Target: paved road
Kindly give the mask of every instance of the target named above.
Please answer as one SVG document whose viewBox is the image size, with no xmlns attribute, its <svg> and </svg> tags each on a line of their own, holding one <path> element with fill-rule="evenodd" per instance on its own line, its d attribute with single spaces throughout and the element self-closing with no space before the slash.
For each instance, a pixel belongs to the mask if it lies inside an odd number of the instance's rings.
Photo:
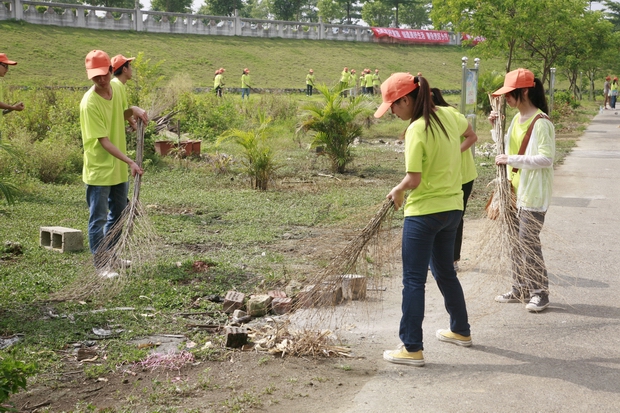
<svg viewBox="0 0 620 413">
<path fill-rule="evenodd" d="M 548 212 L 542 236 L 543 250 L 550 273 L 551 307 L 541 314 L 528 313 L 521 304 L 497 304 L 492 297 L 509 290 L 509 282 L 471 271 L 460 275 L 466 294 L 472 327 L 473 347 L 465 348 L 438 342 L 434 337 L 435 330 L 447 327 L 447 318 L 438 290 L 429 276 L 425 328 L 425 368 L 394 365 L 381 360 L 381 351 L 399 344 L 397 332 L 400 313 L 400 285 L 396 282 L 389 286 L 383 298 L 381 311 L 369 311 L 368 325 L 357 327 L 358 340 L 366 342 L 371 350 L 366 356 L 377 358 L 377 373 L 350 401 L 347 408 L 337 411 L 351 413 L 382 412 L 620 412 L 620 114 L 610 110 L 596 117 L 563 165 L 556 168 L 553 203 Z"/>
</svg>

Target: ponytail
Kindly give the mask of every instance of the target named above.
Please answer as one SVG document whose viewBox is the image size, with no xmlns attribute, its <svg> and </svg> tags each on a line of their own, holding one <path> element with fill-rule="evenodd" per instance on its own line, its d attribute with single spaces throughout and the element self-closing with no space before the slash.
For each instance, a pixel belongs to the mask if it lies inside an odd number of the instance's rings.
<svg viewBox="0 0 620 413">
<path fill-rule="evenodd" d="M 430 127 L 431 134 L 434 136 L 434 124 L 437 124 L 447 137 L 449 138 L 448 133 L 435 112 L 436 106 L 433 100 L 429 83 L 423 76 L 419 75 L 414 77 L 414 83 L 420 85 L 409 94 L 413 100 L 414 103 L 412 112 L 411 123 L 423 117 L 425 124 L 425 129 L 426 133 Z"/>
</svg>

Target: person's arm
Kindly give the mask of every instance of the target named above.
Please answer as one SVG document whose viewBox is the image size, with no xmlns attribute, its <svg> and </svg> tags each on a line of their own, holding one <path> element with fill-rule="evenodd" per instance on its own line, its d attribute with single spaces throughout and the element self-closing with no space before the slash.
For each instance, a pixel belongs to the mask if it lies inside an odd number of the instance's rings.
<svg viewBox="0 0 620 413">
<path fill-rule="evenodd" d="M 396 211 L 401 208 L 404 202 L 404 196 L 406 191 L 416 189 L 419 185 L 421 181 L 421 172 L 408 172 L 401 182 L 390 191 L 390 193 L 385 197 L 392 200 L 394 204 L 394 208 Z"/>
<path fill-rule="evenodd" d="M 468 124 L 468 127 L 466 131 L 465 131 L 462 136 L 466 138 L 465 139 L 461 144 L 461 152 L 464 152 L 472 146 L 473 146 L 478 139 L 478 138 L 471 125 L 472 124 Z"/>
<path fill-rule="evenodd" d="M 24 104 L 21 102 L 17 103 L 14 105 L 9 105 L 3 102 L 0 102 L 0 109 L 4 110 L 15 111 L 22 111 L 24 108 Z"/>
<path fill-rule="evenodd" d="M 130 166 L 131 170 L 132 177 L 135 177 L 136 174 L 142 175 L 144 171 L 141 167 L 126 155 L 121 152 L 109 139 L 107 136 L 102 138 L 98 138 L 99 142 L 104 149 L 113 156 L 122 161 L 126 163 Z"/>
<path fill-rule="evenodd" d="M 533 129 L 537 137 L 538 147 L 538 155 L 510 155 L 502 154 L 496 156 L 496 164 L 506 164 L 519 169 L 539 169 L 551 167 L 553 164 L 555 150 L 553 125 L 548 120 L 546 124 L 543 120 L 539 120 Z"/>
</svg>

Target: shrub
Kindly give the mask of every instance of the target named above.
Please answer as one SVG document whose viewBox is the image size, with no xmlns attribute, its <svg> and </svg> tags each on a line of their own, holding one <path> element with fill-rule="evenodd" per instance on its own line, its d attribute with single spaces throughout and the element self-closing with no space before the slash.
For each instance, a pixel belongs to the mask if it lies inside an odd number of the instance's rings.
<svg viewBox="0 0 620 413">
<path fill-rule="evenodd" d="M 193 138 L 211 142 L 215 141 L 217 137 L 229 129 L 233 129 L 239 127 L 242 123 L 242 118 L 238 111 L 232 99 L 224 98 L 218 98 L 212 94 L 200 94 L 186 93 L 180 97 L 175 110 L 179 110 L 178 118 L 181 122 L 182 131 L 190 134 Z"/>
<path fill-rule="evenodd" d="M 27 377 L 33 375 L 36 370 L 35 364 L 31 363 L 27 364 L 21 361 L 16 360 L 12 358 L 7 358 L 3 359 L 0 359 L 0 412 L 14 411 L 13 407 L 7 407 L 4 403 L 8 401 L 11 394 L 17 393 L 21 389 L 26 389 Z"/>
<path fill-rule="evenodd" d="M 554 94 L 554 104 L 559 106 L 564 105 L 569 105 L 572 109 L 576 109 L 581 105 L 579 101 L 569 92 L 565 91 L 556 91 Z"/>
<path fill-rule="evenodd" d="M 270 132 L 268 127 L 271 120 L 261 115 L 260 124 L 258 127 L 247 131 L 243 131 L 238 129 L 232 129 L 223 134 L 217 141 L 218 145 L 228 140 L 231 140 L 243 148 L 245 158 L 243 162 L 247 174 L 250 176 L 251 184 L 255 189 L 266 190 L 271 179 L 277 167 L 274 158 L 274 152 L 269 144 Z"/>
<path fill-rule="evenodd" d="M 339 87 L 331 89 L 324 85 L 319 85 L 317 89 L 323 97 L 323 101 L 307 103 L 304 107 L 304 117 L 297 131 L 312 131 L 314 135 L 313 147 L 323 146 L 325 152 L 330 159 L 333 172 L 344 173 L 347 164 L 352 160 L 351 145 L 356 137 L 360 137 L 362 130 L 362 123 L 358 119 L 358 115 L 365 111 L 365 106 L 362 95 L 350 101 L 342 95 Z"/>
</svg>

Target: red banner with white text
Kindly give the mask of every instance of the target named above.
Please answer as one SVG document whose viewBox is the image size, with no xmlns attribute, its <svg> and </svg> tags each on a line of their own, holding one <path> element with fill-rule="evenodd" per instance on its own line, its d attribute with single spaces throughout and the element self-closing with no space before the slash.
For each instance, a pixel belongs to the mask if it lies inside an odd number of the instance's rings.
<svg viewBox="0 0 620 413">
<path fill-rule="evenodd" d="M 448 43 L 450 40 L 449 32 L 445 31 L 424 30 L 412 29 L 386 28 L 382 28 L 370 27 L 376 37 L 383 37 L 387 36 L 401 41 L 423 43 Z"/>
</svg>

